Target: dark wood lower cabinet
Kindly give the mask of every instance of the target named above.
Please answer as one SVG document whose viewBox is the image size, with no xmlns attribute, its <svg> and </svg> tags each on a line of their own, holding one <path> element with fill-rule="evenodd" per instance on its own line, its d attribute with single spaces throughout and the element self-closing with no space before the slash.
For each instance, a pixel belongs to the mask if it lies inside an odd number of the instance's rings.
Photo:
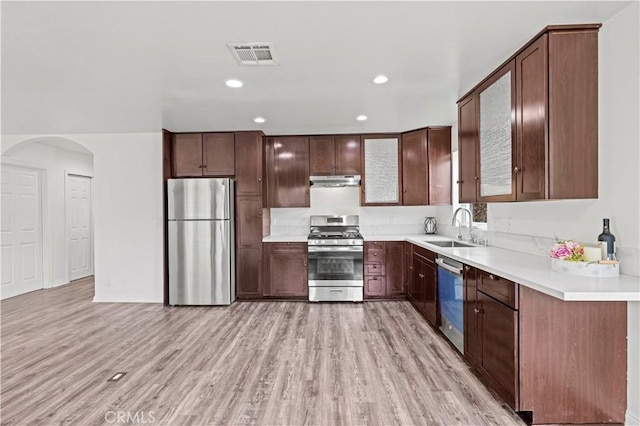
<svg viewBox="0 0 640 426">
<path fill-rule="evenodd" d="M 485 376 L 491 381 L 494 388 L 503 399 L 513 408 L 518 408 L 518 312 L 481 292 L 477 292 L 477 298 L 480 311 L 479 330 L 481 341 L 481 369 Z"/>
<path fill-rule="evenodd" d="M 265 296 L 278 297 L 308 297 L 308 290 L 307 243 L 264 243 Z"/>
<path fill-rule="evenodd" d="M 364 248 L 364 298 L 399 298 L 406 296 L 405 287 L 405 243 L 393 241 L 366 241 Z"/>
<path fill-rule="evenodd" d="M 479 373 L 485 384 L 494 389 L 506 403 L 533 424 L 624 423 L 626 407 L 626 339 L 627 309 L 626 302 L 578 302 L 564 301 L 498 277 L 492 278 L 481 286 L 480 281 L 490 277 L 490 273 L 464 266 L 464 328 L 465 358 Z"/>
<path fill-rule="evenodd" d="M 260 298 L 263 296 L 262 279 L 262 247 L 254 248 L 238 248 L 236 262 L 236 288 L 237 297 L 241 299 L 246 298 Z"/>
<path fill-rule="evenodd" d="M 412 277 L 409 281 L 408 290 L 408 298 L 412 303 L 424 316 L 433 326 L 437 326 L 439 322 L 437 302 L 437 271 L 435 263 L 435 253 L 418 246 L 413 246 L 413 254 Z"/>
</svg>

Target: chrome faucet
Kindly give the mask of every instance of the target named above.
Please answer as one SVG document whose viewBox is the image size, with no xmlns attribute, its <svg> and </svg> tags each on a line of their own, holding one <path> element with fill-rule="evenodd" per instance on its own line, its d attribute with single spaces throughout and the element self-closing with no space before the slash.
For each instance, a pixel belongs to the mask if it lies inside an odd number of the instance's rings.
<svg viewBox="0 0 640 426">
<path fill-rule="evenodd" d="M 469 216 L 469 239 L 471 243 L 475 242 L 477 236 L 472 233 L 472 225 L 473 221 L 472 214 L 469 209 L 462 207 L 458 207 L 455 211 L 453 215 L 452 222 L 452 226 L 456 226 L 456 222 L 458 222 L 458 229 L 457 240 L 463 240 L 462 233 L 462 221 L 456 219 L 458 212 L 462 211 L 466 212 Z"/>
</svg>

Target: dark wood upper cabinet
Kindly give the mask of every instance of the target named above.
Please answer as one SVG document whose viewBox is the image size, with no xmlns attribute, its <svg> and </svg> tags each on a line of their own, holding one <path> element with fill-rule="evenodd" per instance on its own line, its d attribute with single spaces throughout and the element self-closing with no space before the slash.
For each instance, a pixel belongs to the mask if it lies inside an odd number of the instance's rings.
<svg viewBox="0 0 640 426">
<path fill-rule="evenodd" d="M 458 151 L 459 163 L 458 178 L 457 182 L 459 191 L 459 203 L 473 203 L 477 201 L 477 186 L 478 182 L 477 163 L 478 141 L 478 109 L 477 102 L 478 98 L 476 93 L 473 93 L 458 103 Z"/>
<path fill-rule="evenodd" d="M 414 205 L 451 205 L 451 127 L 431 127 L 402 134 L 402 193 L 403 205 L 407 206 Z"/>
<path fill-rule="evenodd" d="M 241 196 L 248 195 L 261 196 L 263 192 L 263 133 L 254 131 L 235 132 L 235 151 L 236 195 Z"/>
<path fill-rule="evenodd" d="M 235 152 L 234 133 L 205 133 L 202 137 L 203 176 L 235 176 Z"/>
<path fill-rule="evenodd" d="M 567 199 L 598 198 L 598 31 L 600 24 L 549 26 L 530 41 L 503 65 L 458 102 L 459 116 L 460 202 L 485 201 L 520 201 L 544 199 Z M 478 179 L 475 200 L 469 183 L 472 176 Z M 474 154 L 478 159 L 472 164 Z"/>
<path fill-rule="evenodd" d="M 172 142 L 173 148 L 173 177 L 191 177 L 202 176 L 202 167 L 203 163 L 202 152 L 202 134 L 173 134 L 173 138 Z"/>
<path fill-rule="evenodd" d="M 360 148 L 360 135 L 328 135 L 324 136 L 309 136 L 310 152 L 310 175 L 359 175 L 361 163 Z"/>
<path fill-rule="evenodd" d="M 335 149 L 335 175 L 361 175 L 361 160 L 360 139 L 360 135 L 334 135 Z"/>
<path fill-rule="evenodd" d="M 234 133 L 186 133 L 173 135 L 173 177 L 198 177 L 202 176 L 211 177 L 224 177 L 235 176 L 235 158 Z"/>
<path fill-rule="evenodd" d="M 427 129 L 420 129 L 414 131 L 402 134 L 402 161 L 403 205 L 407 206 L 428 205 L 428 175 L 427 170 L 428 166 L 427 143 Z"/>
<path fill-rule="evenodd" d="M 335 175 L 335 160 L 336 154 L 335 147 L 334 136 L 309 136 L 310 156 L 310 175 Z"/>
<path fill-rule="evenodd" d="M 428 170 L 429 205 L 451 205 L 452 200 L 451 189 L 452 173 L 451 164 L 451 127 L 447 126 L 445 127 L 433 127 L 427 128 Z"/>
<path fill-rule="evenodd" d="M 547 175 L 546 167 L 548 156 L 548 123 L 546 119 L 548 111 L 547 103 L 548 83 L 547 71 L 548 67 L 547 38 L 545 33 L 535 42 L 518 55 L 515 60 L 517 80 L 516 91 L 516 117 L 517 129 L 516 148 L 518 173 L 516 173 L 516 200 L 528 200 L 543 199 L 547 197 L 546 187 Z"/>
<path fill-rule="evenodd" d="M 309 138 L 298 136 L 286 136 L 284 137 L 267 137 L 267 175 L 268 207 L 310 207 L 309 187 Z"/>
</svg>

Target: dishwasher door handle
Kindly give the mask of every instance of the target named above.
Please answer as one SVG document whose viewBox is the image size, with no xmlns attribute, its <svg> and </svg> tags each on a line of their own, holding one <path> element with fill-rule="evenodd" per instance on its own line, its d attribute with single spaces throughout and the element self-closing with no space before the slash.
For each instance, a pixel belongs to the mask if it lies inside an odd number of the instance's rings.
<svg viewBox="0 0 640 426">
<path fill-rule="evenodd" d="M 443 259 L 437 257 L 436 262 L 438 265 L 438 267 L 440 267 L 448 271 L 457 275 L 462 276 L 462 267 L 458 268 L 457 268 L 446 263 L 445 263 Z"/>
</svg>

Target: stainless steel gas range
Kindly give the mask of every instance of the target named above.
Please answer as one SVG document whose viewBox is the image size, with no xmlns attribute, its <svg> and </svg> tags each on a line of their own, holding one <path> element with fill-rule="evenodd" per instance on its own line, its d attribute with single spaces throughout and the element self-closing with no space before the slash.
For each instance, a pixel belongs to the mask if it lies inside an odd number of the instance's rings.
<svg viewBox="0 0 640 426">
<path fill-rule="evenodd" d="M 309 301 L 317 302 L 324 301 L 342 301 L 361 302 L 363 298 L 363 277 L 364 273 L 363 258 L 363 238 L 359 231 L 359 218 L 356 214 L 345 216 L 310 216 L 310 233 L 308 237 L 308 269 Z"/>
</svg>

